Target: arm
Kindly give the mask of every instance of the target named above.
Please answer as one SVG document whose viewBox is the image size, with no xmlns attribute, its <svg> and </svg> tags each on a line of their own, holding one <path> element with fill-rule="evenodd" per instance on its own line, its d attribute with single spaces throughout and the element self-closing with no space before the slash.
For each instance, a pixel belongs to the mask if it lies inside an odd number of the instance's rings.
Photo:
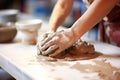
<svg viewBox="0 0 120 80">
<path fill-rule="evenodd" d="M 48 29 L 47 30 L 53 31 L 57 31 L 55 30 L 59 27 L 57 26 L 60 26 L 69 13 L 71 9 L 73 2 L 73 0 L 58 0 L 55 6 L 49 21 Z"/>
<path fill-rule="evenodd" d="M 75 22 L 71 28 L 74 33 L 76 36 L 76 38 L 80 37 L 86 32 L 90 29 L 102 19 L 105 17 L 116 4 L 117 2 L 118 4 L 119 0 L 94 0 L 93 2 L 85 13 Z"/>
<path fill-rule="evenodd" d="M 68 48 L 81 37 L 84 33 L 90 29 L 96 24 L 104 17 L 108 14 L 113 7 L 120 1 L 118 0 L 94 0 L 94 1 L 90 6 L 86 12 L 73 24 L 72 27 L 63 31 L 61 31 L 49 34 L 50 35 L 45 38 L 40 42 L 40 46 L 39 50 L 40 54 L 45 55 L 51 56 L 53 57 L 59 54 L 61 53 L 59 52 L 61 52 Z M 52 20 L 55 22 L 57 21 Z"/>
</svg>

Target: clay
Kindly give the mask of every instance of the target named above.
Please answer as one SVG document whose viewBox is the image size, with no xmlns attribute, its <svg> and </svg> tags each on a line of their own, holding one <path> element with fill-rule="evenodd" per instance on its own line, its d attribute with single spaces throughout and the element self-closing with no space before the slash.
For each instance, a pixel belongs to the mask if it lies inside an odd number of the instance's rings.
<svg viewBox="0 0 120 80">
<path fill-rule="evenodd" d="M 99 76 L 99 80 L 120 80 L 120 68 L 115 67 L 110 64 L 110 63 L 105 60 L 93 60 L 93 61 L 95 64 L 94 65 L 90 64 L 85 64 L 77 63 L 70 67 L 73 69 L 77 69 L 76 70 L 81 72 L 84 73 L 91 73 L 95 72 L 99 74 L 96 76 Z M 92 80 L 95 80 L 97 79 L 94 79 L 94 77 L 93 76 Z M 91 80 L 91 79 L 87 78 L 89 79 L 87 80 Z"/>
<path fill-rule="evenodd" d="M 93 45 L 86 42 L 86 41 L 79 40 L 75 43 L 69 48 L 64 51 L 58 55 L 54 57 L 45 56 L 41 55 L 39 55 L 39 58 L 43 60 L 52 61 L 60 60 L 73 61 L 83 59 L 89 59 L 97 57 L 102 54 L 99 54 L 101 53 L 95 52 L 94 46 Z"/>
<path fill-rule="evenodd" d="M 81 75 L 83 75 L 85 79 L 86 80 L 120 80 L 120 67 L 116 67 L 110 63 L 111 62 L 107 61 L 107 58 L 111 58 L 111 57 L 106 55 L 102 55 L 101 53 L 96 52 L 93 45 L 88 43 L 89 42 L 79 40 L 68 49 L 63 52 L 59 55 L 53 58 L 48 56 L 43 56 L 41 55 L 37 56 L 39 61 L 44 61 L 45 64 L 45 61 L 48 66 L 48 63 L 50 64 L 53 66 L 55 66 L 51 64 L 55 64 L 53 63 L 55 62 L 51 63 L 47 62 L 49 61 L 57 61 L 60 63 L 56 65 L 59 65 L 65 62 L 64 61 L 79 60 L 84 59 L 90 59 L 92 60 L 89 60 L 93 62 L 93 64 L 89 63 L 84 63 L 84 64 L 79 61 L 75 61 L 75 62 L 72 66 L 67 64 L 67 61 L 66 63 L 65 61 L 66 64 L 64 66 L 66 65 L 70 67 L 73 70 L 75 70 L 81 73 Z M 87 73 L 96 73 L 96 76 L 90 77 L 86 75 L 85 74 Z M 119 58 L 119 56 L 115 56 L 114 58 Z M 99 58 L 96 58 L 96 57 L 100 56 Z M 93 59 L 91 58 L 95 58 L 97 59 Z M 61 60 L 65 60 L 63 61 Z M 86 60 L 85 62 L 87 62 Z"/>
</svg>

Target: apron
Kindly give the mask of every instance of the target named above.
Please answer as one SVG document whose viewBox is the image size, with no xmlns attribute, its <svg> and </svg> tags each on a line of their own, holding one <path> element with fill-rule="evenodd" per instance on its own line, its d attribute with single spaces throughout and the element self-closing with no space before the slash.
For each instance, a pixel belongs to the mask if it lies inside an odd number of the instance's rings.
<svg viewBox="0 0 120 80">
<path fill-rule="evenodd" d="M 99 40 L 105 42 L 116 45 L 120 47 L 120 4 L 117 4 L 110 12 L 106 17 L 106 19 L 104 19 L 100 22 L 99 27 L 99 28 L 98 32 L 99 30 L 98 34 L 99 32 L 98 38 Z"/>
<path fill-rule="evenodd" d="M 116 4 L 115 6 L 110 12 L 103 20 L 99 22 L 98 31 L 98 40 L 104 42 L 119 46 L 120 48 L 120 3 Z M 87 7 L 91 6 L 89 5 L 95 0 L 83 0 L 83 1 L 86 5 Z"/>
</svg>

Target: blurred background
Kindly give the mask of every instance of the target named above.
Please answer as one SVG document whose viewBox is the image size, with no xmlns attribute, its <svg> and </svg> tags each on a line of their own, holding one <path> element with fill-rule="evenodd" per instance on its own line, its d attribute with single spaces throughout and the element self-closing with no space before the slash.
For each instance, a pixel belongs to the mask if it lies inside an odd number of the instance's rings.
<svg viewBox="0 0 120 80">
<path fill-rule="evenodd" d="M 15 9 L 19 11 L 18 18 L 19 20 L 34 18 L 38 18 L 43 20 L 43 24 L 44 22 L 48 22 L 52 11 L 55 4 L 57 0 L 0 0 L 0 12 L 1 10 L 10 9 Z M 120 45 L 120 39 L 118 39 L 120 33 L 119 30 L 118 26 L 119 28 L 120 15 L 119 17 L 120 10 L 119 6 L 116 5 L 112 10 L 108 16 L 107 15 L 108 21 L 107 19 L 103 21 L 100 22 L 101 24 L 94 25 L 96 26 L 94 27 L 85 34 L 83 35 L 87 38 L 91 40 L 93 40 L 97 41 L 97 40 L 105 42 L 119 46 L 120 46 L 119 43 Z M 62 26 L 67 27 L 71 27 L 72 24 L 85 12 L 88 6 L 87 6 L 82 2 L 85 1 L 93 1 L 91 0 L 74 0 L 74 4 L 73 4 L 71 12 L 62 25 Z M 106 25 L 103 23 L 107 23 L 106 22 L 110 24 Z M 115 32 L 112 28 L 114 27 L 116 31 Z M 112 39 L 111 37 L 112 35 Z M 116 44 L 117 43 L 119 44 Z"/>
<path fill-rule="evenodd" d="M 21 15 L 23 16 L 19 15 L 19 19 L 34 18 L 32 17 L 37 18 L 39 18 L 46 22 L 47 21 L 48 21 L 54 6 L 57 0 L 0 0 L 0 10 L 9 9 L 15 9 L 19 10 L 20 14 L 23 14 Z M 69 15 L 66 19 L 63 24 L 63 26 L 67 27 L 71 27 L 72 24 L 83 14 L 86 10 L 87 9 L 85 4 L 81 1 L 83 0 L 74 0 L 74 2 L 71 13 Z M 97 24 L 96 27 L 95 27 L 87 33 L 85 35 L 91 39 L 93 40 L 97 40 Z"/>
</svg>

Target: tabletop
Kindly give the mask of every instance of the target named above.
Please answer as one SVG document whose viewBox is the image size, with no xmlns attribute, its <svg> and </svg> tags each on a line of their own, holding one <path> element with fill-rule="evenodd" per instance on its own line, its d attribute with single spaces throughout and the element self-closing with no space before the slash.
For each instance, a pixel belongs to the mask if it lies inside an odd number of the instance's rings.
<svg viewBox="0 0 120 80">
<path fill-rule="evenodd" d="M 57 80 L 106 80 L 104 79 L 111 80 L 120 80 L 120 48 L 112 45 L 100 42 L 92 41 L 87 41 L 91 43 L 95 46 L 95 50 L 102 53 L 104 55 L 98 57 L 86 60 L 70 61 L 52 61 L 54 62 L 48 61 L 42 61 L 37 57 L 37 53 L 36 46 L 34 45 L 23 44 L 19 42 L 5 43 L 1 43 L 0 46 L 0 66 L 15 78 L 18 80 Z"/>
</svg>

